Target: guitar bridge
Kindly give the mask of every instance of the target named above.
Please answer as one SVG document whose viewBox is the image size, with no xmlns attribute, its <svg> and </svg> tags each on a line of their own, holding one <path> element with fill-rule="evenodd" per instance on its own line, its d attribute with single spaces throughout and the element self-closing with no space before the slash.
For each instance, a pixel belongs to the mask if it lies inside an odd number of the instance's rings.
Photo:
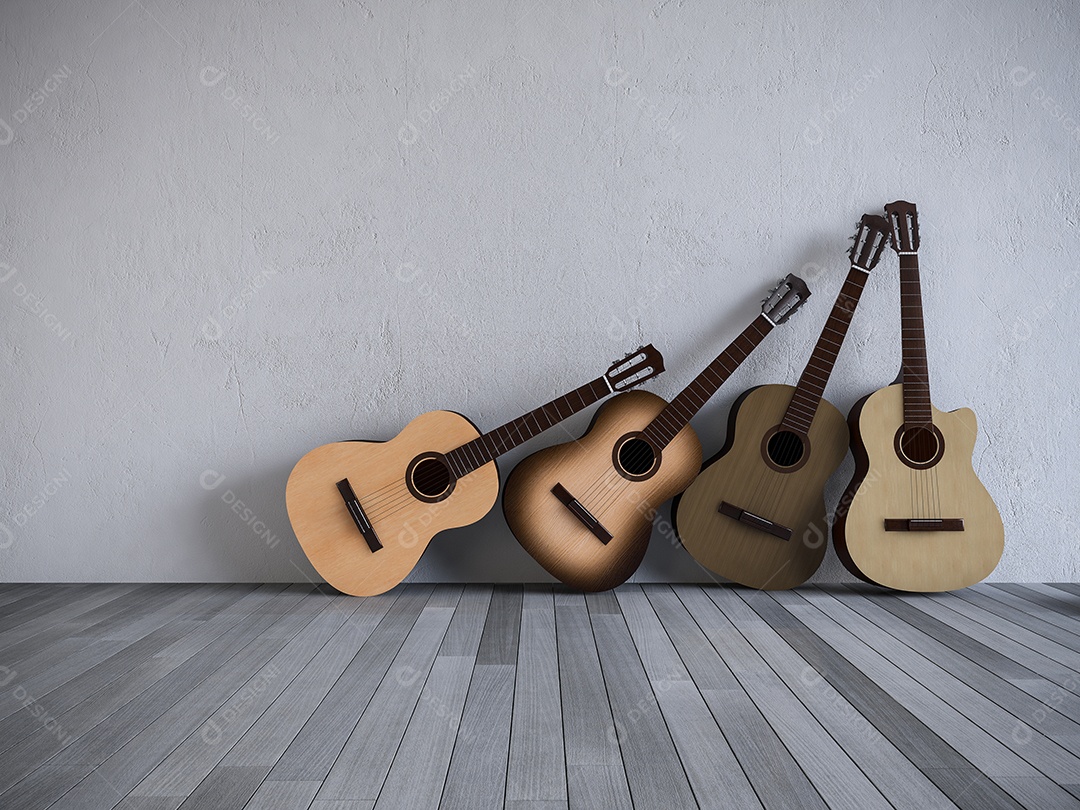
<svg viewBox="0 0 1080 810">
<path fill-rule="evenodd" d="M 353 490 L 347 478 L 337 482 L 337 488 L 343 499 L 351 517 L 360 533 L 372 552 L 380 550 L 382 546 L 373 528 Z"/>
<path fill-rule="evenodd" d="M 718 512 L 751 527 L 786 541 L 790 540 L 793 533 L 792 529 L 772 521 L 724 501 L 719 505 Z"/>
<path fill-rule="evenodd" d="M 948 531 L 956 532 L 964 531 L 964 520 L 960 518 L 925 518 L 895 519 L 885 518 L 884 523 L 884 531 L 913 532 L 925 532 Z"/>
<path fill-rule="evenodd" d="M 591 512 L 587 509 L 563 487 L 560 483 L 556 483 L 551 491 L 587 529 L 599 539 L 602 543 L 606 544 L 614 537 Z"/>
</svg>

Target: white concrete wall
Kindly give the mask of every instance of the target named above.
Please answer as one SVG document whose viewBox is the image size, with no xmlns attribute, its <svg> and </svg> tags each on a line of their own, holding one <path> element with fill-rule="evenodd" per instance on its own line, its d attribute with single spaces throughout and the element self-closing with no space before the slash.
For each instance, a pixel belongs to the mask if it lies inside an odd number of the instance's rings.
<svg viewBox="0 0 1080 810">
<path fill-rule="evenodd" d="M 897 197 L 919 202 L 933 398 L 942 410 L 971 405 L 982 420 L 975 466 L 1004 513 L 1008 544 L 996 580 L 1080 579 L 1076 319 L 1080 276 L 1078 161 L 1080 8 L 1073 0 L 1039 4 L 945 2 L 780 4 L 773 2 L 312 2 L 236 3 L 97 0 L 79 4 L 14 0 L 0 6 L 0 365 L 0 578 L 7 580 L 292 580 L 313 574 L 289 528 L 282 493 L 291 464 L 314 445 L 345 438 L 389 438 L 422 410 L 453 408 L 490 428 L 592 377 L 638 342 L 656 342 L 670 370 L 651 390 L 670 398 L 746 324 L 768 283 L 802 268 L 817 292 L 810 306 L 745 365 L 694 422 L 710 455 L 720 446 L 729 403 L 748 385 L 795 381 L 846 272 L 845 249 L 859 215 Z M 888 255 L 872 278 L 826 396 L 842 409 L 894 378 L 899 362 L 896 258 Z M 512 538 L 499 509 L 476 526 L 437 539 L 414 580 L 546 580 Z M 687 554 L 656 537 L 639 580 L 701 579 Z M 527 452 L 568 436 L 558 429 L 504 460 L 503 474 Z M 847 579 L 831 551 L 819 580 Z M 851 472 L 850 458 L 829 489 L 835 499 Z"/>
</svg>

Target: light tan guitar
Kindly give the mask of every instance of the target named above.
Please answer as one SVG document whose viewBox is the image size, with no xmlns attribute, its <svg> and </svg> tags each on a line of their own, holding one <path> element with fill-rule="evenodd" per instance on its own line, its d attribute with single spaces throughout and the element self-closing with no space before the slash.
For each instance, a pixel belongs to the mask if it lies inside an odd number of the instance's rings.
<svg viewBox="0 0 1080 810">
<path fill-rule="evenodd" d="M 899 200 L 885 207 L 891 226 L 892 243 L 900 261 L 903 366 L 897 382 L 859 401 L 849 416 L 857 471 L 840 506 L 832 534 L 839 557 L 850 571 L 867 581 L 900 590 L 922 592 L 954 590 L 972 585 L 987 577 L 998 564 L 1004 548 L 1004 529 L 998 510 L 971 466 L 977 431 L 975 414 L 967 408 L 944 414 L 931 404 L 917 251 L 920 246 L 916 205 Z"/>
<path fill-rule="evenodd" d="M 617 396 L 600 408 L 590 428 L 580 440 L 544 449 L 526 458 L 513 470 L 507 482 L 503 506 L 507 522 L 519 542 L 549 573 L 568 585 L 587 591 L 606 590 L 624 582 L 637 569 L 647 549 L 657 508 L 691 482 L 699 470 L 702 452 L 696 435 L 687 423 L 776 324 L 785 322 L 810 294 L 804 282 L 790 275 L 766 298 L 761 313 L 747 329 L 669 404 L 657 396 L 638 391 Z"/>
<path fill-rule="evenodd" d="M 449 411 L 434 411 L 415 418 L 390 442 L 349 441 L 324 445 L 304 455 L 290 474 L 286 490 L 287 509 L 293 529 L 310 562 L 329 584 L 343 592 L 359 596 L 380 594 L 400 583 L 415 566 L 432 538 L 442 530 L 472 524 L 491 511 L 500 489 L 495 458 L 613 392 L 625 391 L 663 372 L 663 356 L 650 344 L 612 365 L 603 376 L 484 435 L 465 417 Z"/>
<path fill-rule="evenodd" d="M 826 550 L 829 526 L 824 499 L 825 485 L 848 451 L 848 435 L 843 415 L 822 396 L 869 273 L 878 262 L 888 238 L 888 224 L 882 217 L 864 216 L 850 252 L 851 268 L 797 387 L 769 384 L 744 392 L 730 413 L 726 444 L 674 504 L 672 515 L 676 531 L 686 550 L 704 567 L 730 580 L 759 589 L 787 589 L 805 582 L 818 568 Z"/>
</svg>

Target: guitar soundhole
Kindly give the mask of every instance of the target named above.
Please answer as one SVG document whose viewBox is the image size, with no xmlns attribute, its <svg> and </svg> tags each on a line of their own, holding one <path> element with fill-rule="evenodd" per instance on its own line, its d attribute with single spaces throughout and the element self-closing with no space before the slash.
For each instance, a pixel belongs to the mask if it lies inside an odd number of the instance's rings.
<svg viewBox="0 0 1080 810">
<path fill-rule="evenodd" d="M 943 455 L 944 443 L 943 438 L 935 426 L 918 427 L 907 430 L 901 427 L 896 436 L 895 443 L 898 455 L 905 464 L 916 469 L 924 469 L 935 465 Z"/>
<path fill-rule="evenodd" d="M 779 467 L 786 468 L 795 466 L 802 460 L 804 453 L 804 447 L 802 438 L 792 431 L 781 430 L 773 435 L 769 440 L 767 446 L 767 452 L 770 460 Z"/>
<path fill-rule="evenodd" d="M 629 437 L 618 446 L 617 455 L 617 465 L 621 473 L 626 477 L 632 480 L 640 480 L 647 477 L 655 470 L 657 459 L 656 453 L 650 444 L 642 438 L 636 437 Z"/>
<path fill-rule="evenodd" d="M 428 502 L 436 502 L 448 497 L 454 488 L 455 480 L 443 456 L 435 453 L 426 453 L 413 460 L 406 473 L 406 483 L 411 493 L 419 499 Z"/>
</svg>

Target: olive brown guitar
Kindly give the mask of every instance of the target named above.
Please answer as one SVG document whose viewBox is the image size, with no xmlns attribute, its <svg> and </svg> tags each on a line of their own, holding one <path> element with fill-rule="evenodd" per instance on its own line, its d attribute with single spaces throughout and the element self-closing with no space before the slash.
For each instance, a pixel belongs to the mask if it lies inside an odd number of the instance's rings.
<svg viewBox="0 0 1080 810">
<path fill-rule="evenodd" d="M 519 463 L 507 481 L 503 507 L 508 524 L 521 545 L 551 574 L 568 585 L 588 592 L 608 589 L 622 583 L 637 569 L 647 549 L 657 507 L 690 484 L 700 467 L 702 450 L 689 421 L 775 325 L 785 322 L 810 294 L 802 280 L 790 275 L 765 300 L 761 313 L 747 329 L 670 403 L 645 391 L 620 394 L 600 408 L 587 432 L 579 440 L 541 450 Z"/>
<path fill-rule="evenodd" d="M 474 523 L 491 510 L 499 494 L 499 475 L 494 459 L 564 419 L 584 409 L 613 392 L 625 391 L 663 372 L 663 357 L 649 344 L 611 366 L 603 376 L 484 435 L 462 414 L 437 410 L 415 418 L 395 438 L 387 442 L 349 441 L 324 445 L 304 455 L 290 474 L 285 492 L 291 525 L 308 559 L 327 582 L 342 592 L 362 596 L 383 593 L 401 582 L 413 568 L 437 532 Z"/>
<path fill-rule="evenodd" d="M 833 530 L 835 549 L 848 570 L 867 581 L 899 590 L 925 592 L 953 590 L 973 585 L 988 576 L 998 564 L 1004 548 L 1004 528 L 996 506 L 971 467 L 977 430 L 975 415 L 969 408 L 943 413 L 931 404 L 918 259 L 919 236 L 916 206 L 900 200 L 884 207 L 892 228 L 892 246 L 899 256 L 900 272 L 902 342 L 902 370 L 897 382 L 858 401 L 849 416 L 856 470 Z"/>
<path fill-rule="evenodd" d="M 828 526 L 824 496 L 825 484 L 847 453 L 848 435 L 843 415 L 822 396 L 868 275 L 879 260 L 888 238 L 888 224 L 882 217 L 864 215 L 850 253 L 851 268 L 818 341 L 796 387 L 770 384 L 748 390 L 738 399 L 730 412 L 726 445 L 707 463 L 696 479 L 676 501 L 671 512 L 675 530 L 686 550 L 704 567 L 728 579 L 758 589 L 784 589 L 800 585 L 817 570 L 827 547 Z"/>
</svg>

